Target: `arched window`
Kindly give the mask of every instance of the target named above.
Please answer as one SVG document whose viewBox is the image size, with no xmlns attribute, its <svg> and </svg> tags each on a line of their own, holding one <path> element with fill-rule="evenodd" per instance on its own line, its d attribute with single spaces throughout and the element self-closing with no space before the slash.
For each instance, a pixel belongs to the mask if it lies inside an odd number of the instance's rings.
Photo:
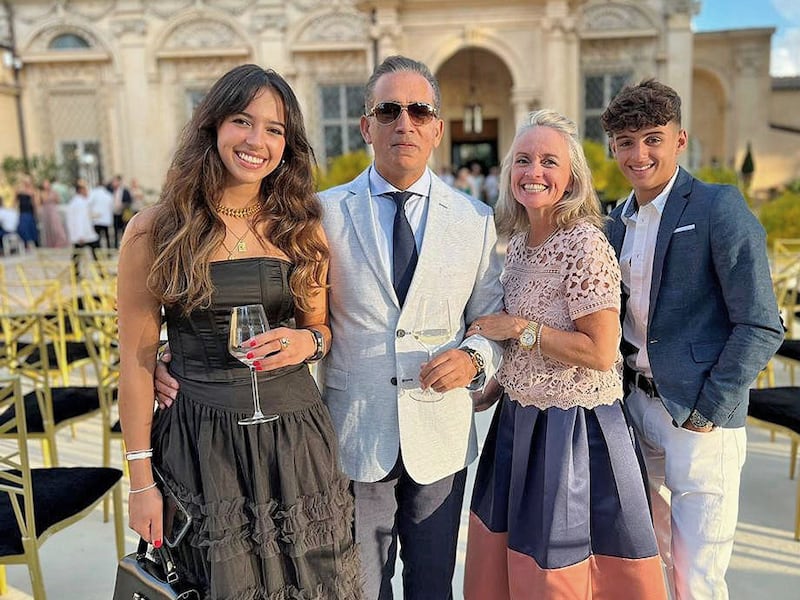
<svg viewBox="0 0 800 600">
<path fill-rule="evenodd" d="M 49 49 L 58 50 L 65 50 L 90 48 L 91 46 L 87 40 L 79 35 L 71 33 L 57 35 L 49 44 Z"/>
</svg>

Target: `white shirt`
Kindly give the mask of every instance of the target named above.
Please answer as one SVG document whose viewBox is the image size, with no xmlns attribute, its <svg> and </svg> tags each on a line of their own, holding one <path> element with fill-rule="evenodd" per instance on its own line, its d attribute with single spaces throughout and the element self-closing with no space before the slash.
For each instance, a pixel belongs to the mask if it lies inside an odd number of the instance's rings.
<svg viewBox="0 0 800 600">
<path fill-rule="evenodd" d="M 660 222 L 667 199 L 677 177 L 678 168 L 660 194 L 650 202 L 637 208 L 634 192 L 629 195 L 622 212 L 622 220 L 626 227 L 626 231 L 620 256 L 620 263 L 623 289 L 628 295 L 622 331 L 624 339 L 639 350 L 624 358 L 628 366 L 648 377 L 652 377 L 652 373 L 646 347 L 655 246 Z"/>
<path fill-rule="evenodd" d="M 89 195 L 93 224 L 100 226 L 112 226 L 114 222 L 114 196 L 105 186 L 99 185 L 92 189 Z"/>
<path fill-rule="evenodd" d="M 384 179 L 372 165 L 369 173 L 371 202 L 370 207 L 381 259 L 391 277 L 393 253 L 393 232 L 396 204 L 392 198 L 382 195 L 388 192 L 401 191 L 407 191 L 415 194 L 405 202 L 405 213 L 414 234 L 418 254 L 421 248 L 426 223 L 431 180 L 431 173 L 427 168 L 420 178 L 405 190 L 400 190 Z"/>
<path fill-rule="evenodd" d="M 91 216 L 91 207 L 89 198 L 76 194 L 69 203 L 67 209 L 66 221 L 69 240 L 72 244 L 84 244 L 98 241 L 99 237 L 94 228 Z"/>
</svg>

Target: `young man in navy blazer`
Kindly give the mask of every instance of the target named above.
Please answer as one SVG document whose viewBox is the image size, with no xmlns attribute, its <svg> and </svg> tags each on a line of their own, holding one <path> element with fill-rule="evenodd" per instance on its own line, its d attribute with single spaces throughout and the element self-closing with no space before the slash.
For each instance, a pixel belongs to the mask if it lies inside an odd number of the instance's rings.
<svg viewBox="0 0 800 600">
<path fill-rule="evenodd" d="M 745 423 L 750 385 L 781 343 L 783 332 L 771 284 L 763 230 L 735 186 L 705 184 L 678 166 L 678 156 L 687 148 L 687 133 L 681 126 L 680 97 L 673 89 L 652 79 L 623 89 L 601 116 L 614 155 L 634 191 L 612 214 L 607 233 L 620 261 L 623 280 L 623 353 L 626 371 L 626 407 L 642 448 L 649 479 L 656 534 L 674 600 L 728 598 L 724 576 L 730 560 L 737 519 L 740 476 L 746 452 Z"/>
</svg>

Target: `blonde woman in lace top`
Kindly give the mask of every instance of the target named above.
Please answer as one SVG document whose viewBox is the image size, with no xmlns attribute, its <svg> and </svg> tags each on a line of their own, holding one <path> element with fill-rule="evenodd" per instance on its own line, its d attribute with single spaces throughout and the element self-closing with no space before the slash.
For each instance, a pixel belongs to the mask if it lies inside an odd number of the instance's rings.
<svg viewBox="0 0 800 600">
<path fill-rule="evenodd" d="M 499 229 L 510 236 L 504 273 L 505 311 L 479 318 L 469 331 L 507 344 L 502 365 L 479 402 L 488 404 L 500 398 L 479 464 L 472 500 L 465 575 L 466 600 L 566 597 L 573 598 L 658 599 L 667 598 L 640 468 L 622 410 L 620 335 L 620 270 L 613 251 L 600 228 L 603 221 L 574 123 L 554 111 L 542 110 L 529 114 L 503 163 L 498 214 Z"/>
</svg>

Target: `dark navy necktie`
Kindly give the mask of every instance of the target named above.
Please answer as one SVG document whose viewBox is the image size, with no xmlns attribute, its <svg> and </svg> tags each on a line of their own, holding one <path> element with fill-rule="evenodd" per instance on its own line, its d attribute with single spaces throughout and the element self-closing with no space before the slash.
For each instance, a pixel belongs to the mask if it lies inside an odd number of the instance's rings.
<svg viewBox="0 0 800 600">
<path fill-rule="evenodd" d="M 414 234 L 405 213 L 404 207 L 407 200 L 414 195 L 409 191 L 385 193 L 396 203 L 396 210 L 393 227 L 393 283 L 400 305 L 403 305 L 417 264 L 418 256 Z"/>
</svg>

